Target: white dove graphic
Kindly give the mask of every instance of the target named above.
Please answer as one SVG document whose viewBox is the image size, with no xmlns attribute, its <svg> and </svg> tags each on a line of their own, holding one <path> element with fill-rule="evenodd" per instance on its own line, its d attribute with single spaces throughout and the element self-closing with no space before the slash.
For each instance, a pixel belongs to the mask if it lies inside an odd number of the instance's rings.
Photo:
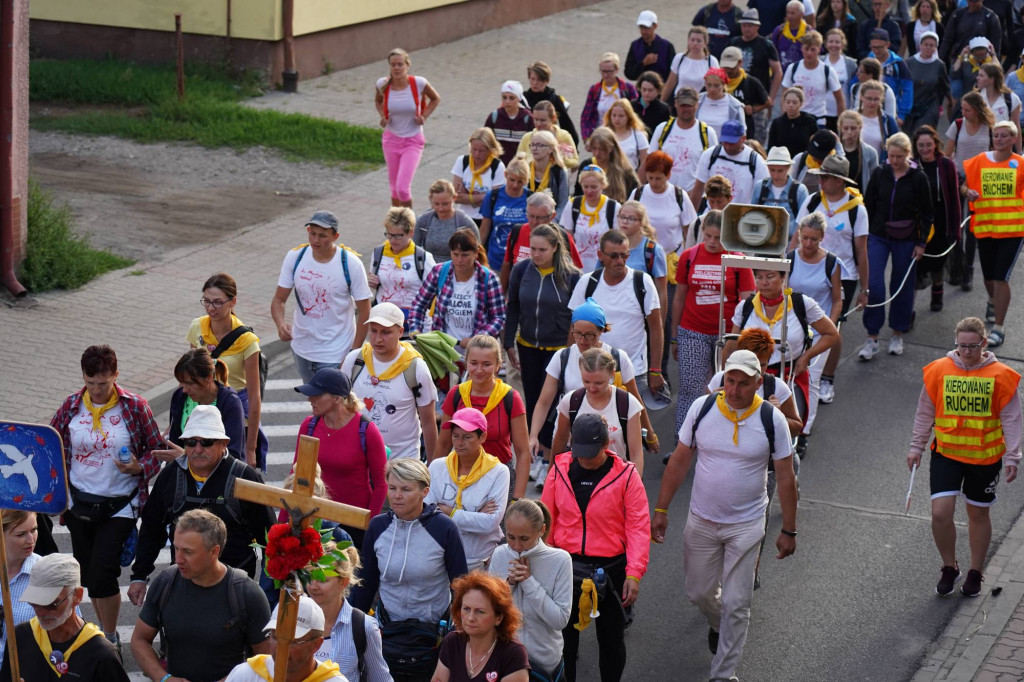
<svg viewBox="0 0 1024 682">
<path fill-rule="evenodd" d="M 0 465 L 0 475 L 7 479 L 16 474 L 20 474 L 26 477 L 31 493 L 36 493 L 38 486 L 38 478 L 37 474 L 32 466 L 32 462 L 34 455 L 24 455 L 16 446 L 5 444 L 0 444 L 0 451 L 10 460 L 15 463 L 6 465 Z"/>
</svg>

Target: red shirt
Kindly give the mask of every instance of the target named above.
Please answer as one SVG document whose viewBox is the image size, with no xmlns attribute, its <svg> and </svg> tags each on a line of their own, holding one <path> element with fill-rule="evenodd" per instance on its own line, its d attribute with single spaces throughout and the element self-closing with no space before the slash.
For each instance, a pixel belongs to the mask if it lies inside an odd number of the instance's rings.
<svg viewBox="0 0 1024 682">
<path fill-rule="evenodd" d="M 507 464 L 512 458 L 511 435 L 511 424 L 510 420 L 526 413 L 524 403 L 518 392 L 513 388 L 510 392 L 512 396 L 512 403 L 511 416 L 506 412 L 503 401 L 496 406 L 491 412 L 485 415 L 488 423 L 487 437 L 483 445 L 485 451 L 499 459 L 503 464 Z M 455 412 L 454 403 L 454 398 L 459 389 L 455 388 L 448 392 L 442 406 L 442 412 L 450 418 Z M 471 395 L 471 407 L 476 408 L 482 412 L 488 401 L 488 397 Z M 464 407 L 460 400 L 459 408 Z"/>
<path fill-rule="evenodd" d="M 530 231 L 528 224 L 524 224 L 518 232 L 517 238 L 514 245 L 511 239 L 513 233 L 510 232 L 505 254 L 505 262 L 514 265 L 521 260 L 530 258 Z M 578 268 L 582 268 L 582 261 L 579 255 L 573 236 L 564 230 L 561 230 L 561 234 L 566 238 L 570 251 L 570 255 L 573 262 Z"/>
<path fill-rule="evenodd" d="M 684 252 L 680 257 L 676 273 L 676 283 L 688 285 L 684 309 L 679 324 L 680 328 L 703 334 L 717 336 L 719 332 L 719 309 L 721 274 L 721 260 L 723 255 L 731 252 L 708 253 L 702 242 Z M 752 291 L 756 288 L 752 271 L 747 269 L 734 269 L 726 273 L 724 319 L 728 322 L 732 318 L 740 292 Z M 727 330 L 731 328 L 731 324 L 727 324 Z"/>
<path fill-rule="evenodd" d="M 366 453 L 360 449 L 359 427 L 360 419 L 357 414 L 341 429 L 329 432 L 323 419 L 318 420 L 312 435 L 320 440 L 318 462 L 329 499 L 367 509 L 375 515 L 380 513 L 386 496 L 387 486 L 384 477 L 384 469 L 387 461 L 385 447 L 382 437 L 375 424 L 369 423 L 366 429 Z M 303 421 L 299 429 L 299 435 L 307 434 L 311 415 Z"/>
</svg>

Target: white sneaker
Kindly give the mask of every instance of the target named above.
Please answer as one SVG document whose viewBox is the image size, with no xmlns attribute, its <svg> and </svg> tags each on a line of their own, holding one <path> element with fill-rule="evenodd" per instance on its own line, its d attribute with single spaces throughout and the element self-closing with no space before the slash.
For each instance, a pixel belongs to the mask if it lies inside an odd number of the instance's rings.
<svg viewBox="0 0 1024 682">
<path fill-rule="evenodd" d="M 539 468 L 537 477 L 536 478 L 535 489 L 539 491 L 543 490 L 545 481 L 547 477 L 549 469 L 548 463 L 542 461 L 541 467 Z"/>
<path fill-rule="evenodd" d="M 858 353 L 858 357 L 863 361 L 870 361 L 879 351 L 879 343 L 877 339 L 868 338 L 862 348 Z"/>
<path fill-rule="evenodd" d="M 832 382 L 827 380 L 823 380 L 820 382 L 819 397 L 819 401 L 824 404 L 829 404 L 833 402 L 835 395 L 834 387 Z"/>
<path fill-rule="evenodd" d="M 536 480 L 536 475 L 540 466 L 542 459 L 539 455 L 534 455 L 532 458 L 531 464 L 529 472 L 529 480 Z"/>
<path fill-rule="evenodd" d="M 899 356 L 903 354 L 904 348 L 903 340 L 901 335 L 893 335 L 890 340 L 888 346 L 888 354 Z"/>
</svg>

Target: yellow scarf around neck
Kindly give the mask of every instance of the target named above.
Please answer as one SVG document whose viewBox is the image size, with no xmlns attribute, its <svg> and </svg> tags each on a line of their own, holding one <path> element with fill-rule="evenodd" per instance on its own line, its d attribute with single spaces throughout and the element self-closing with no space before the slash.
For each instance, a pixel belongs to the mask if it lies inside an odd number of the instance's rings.
<svg viewBox="0 0 1024 682">
<path fill-rule="evenodd" d="M 395 254 L 391 247 L 390 240 L 385 242 L 382 257 L 383 258 L 391 257 L 394 261 L 396 269 L 401 270 L 402 266 L 401 258 L 414 255 L 415 251 L 415 245 L 411 240 L 408 244 L 400 253 Z"/>
<path fill-rule="evenodd" d="M 799 28 L 795 37 L 792 33 L 788 22 L 784 22 L 783 27 L 783 34 L 789 41 L 795 42 L 803 37 L 808 27 L 807 22 L 801 19 Z"/>
<path fill-rule="evenodd" d="M 967 61 L 972 68 L 972 73 L 975 73 L 979 71 L 981 66 L 985 64 L 994 63 L 992 56 L 987 56 L 983 61 L 979 62 L 975 61 L 973 54 L 969 54 Z"/>
<path fill-rule="evenodd" d="M 1019 80 L 1024 84 L 1024 60 L 1021 65 L 1015 72 L 1017 75 Z"/>
<path fill-rule="evenodd" d="M 500 465 L 498 458 L 485 452 L 481 446 L 479 454 L 469 473 L 463 476 L 458 475 L 459 467 L 458 456 L 453 450 L 446 458 L 447 471 L 457 488 L 454 509 L 463 509 L 462 502 L 462 494 L 464 490 L 481 479 L 488 472 L 496 466 Z"/>
<path fill-rule="evenodd" d="M 494 154 L 489 154 L 486 160 L 485 160 L 478 169 L 474 164 L 473 156 L 469 154 L 469 168 L 471 172 L 471 178 L 469 192 L 472 193 L 478 189 L 483 192 L 486 188 L 482 180 L 482 176 L 485 171 L 489 169 L 491 164 L 495 158 Z"/>
<path fill-rule="evenodd" d="M 376 373 L 373 362 L 373 353 L 371 345 L 367 343 L 364 344 L 361 351 L 362 357 L 367 371 L 371 376 L 375 376 L 380 381 L 384 381 L 389 380 L 401 374 L 413 363 L 416 358 L 422 357 L 420 353 L 414 348 L 410 342 L 402 341 L 400 345 L 402 349 L 401 353 L 391 366 L 385 371 L 379 375 Z"/>
<path fill-rule="evenodd" d="M 745 420 L 757 411 L 763 401 L 761 397 L 755 394 L 751 405 L 743 414 L 739 414 L 728 405 L 724 391 L 719 391 L 716 399 L 716 403 L 721 413 L 730 421 L 734 424 L 734 431 L 732 437 L 734 444 L 738 446 L 738 432 L 739 424 Z"/>
<path fill-rule="evenodd" d="M 581 203 L 580 208 L 581 215 L 588 217 L 588 227 L 593 227 L 600 219 L 603 214 L 603 210 L 607 201 L 607 198 L 603 193 L 599 199 L 597 207 L 591 213 L 585 197 Z M 608 226 L 610 230 L 614 226 Z"/>
<path fill-rule="evenodd" d="M 315 669 L 313 673 L 301 682 L 321 682 L 336 676 L 340 675 L 340 669 L 338 665 L 332 661 L 328 660 L 320 663 Z M 250 658 L 246 661 L 255 674 L 268 682 L 273 682 L 274 676 L 266 662 L 272 661 L 272 656 L 268 655 L 257 655 Z"/>
<path fill-rule="evenodd" d="M 492 390 L 485 406 L 481 411 L 485 416 L 491 412 L 498 404 L 500 404 L 511 389 L 509 385 L 504 383 L 501 379 L 495 378 Z M 466 381 L 459 385 L 459 392 L 463 407 L 472 407 L 471 396 L 472 381 Z"/>
<path fill-rule="evenodd" d="M 745 70 L 741 67 L 736 78 L 730 78 L 725 87 L 728 94 L 730 94 L 734 92 L 742 82 L 746 76 Z"/>
<path fill-rule="evenodd" d="M 818 160 L 808 153 L 806 153 L 805 158 L 806 163 L 806 167 L 810 169 L 817 169 L 821 167 L 823 160 L 820 161 Z M 829 152 L 828 156 L 836 154 L 834 149 Z"/>
<path fill-rule="evenodd" d="M 532 160 L 530 163 L 529 184 L 529 188 L 531 192 L 543 191 L 543 190 L 548 188 L 551 168 L 554 164 L 550 160 L 544 171 L 541 179 L 539 183 L 536 180 L 535 164 Z"/>
<path fill-rule="evenodd" d="M 787 289 L 785 293 L 785 300 L 779 304 L 772 318 L 770 320 L 766 314 L 760 293 L 756 293 L 752 302 L 754 312 L 760 320 L 761 320 L 768 326 L 769 330 L 778 322 L 782 319 L 783 311 L 792 311 L 791 290 Z"/>
<path fill-rule="evenodd" d="M 83 390 L 82 397 L 82 401 L 87 410 L 91 413 L 92 419 L 92 430 L 101 432 L 105 437 L 106 433 L 102 429 L 101 422 L 101 418 L 104 413 L 117 405 L 119 396 L 115 385 L 112 390 L 112 395 L 105 404 L 95 407 L 87 390 Z"/>
<path fill-rule="evenodd" d="M 42 628 L 37 617 L 33 617 L 30 621 L 31 630 L 36 643 L 45 660 L 58 677 L 63 677 L 62 673 L 58 671 L 50 656 L 52 652 L 52 645 L 47 631 Z M 63 652 L 63 660 L 67 661 L 74 652 L 94 637 L 103 635 L 102 631 L 93 624 L 86 622 L 69 648 Z"/>
<path fill-rule="evenodd" d="M 822 205 L 825 209 L 828 217 L 832 217 L 840 213 L 851 209 L 856 206 L 864 203 L 863 198 L 859 190 L 852 188 L 848 188 L 847 191 L 851 197 L 844 203 L 839 208 L 833 209 L 829 206 L 828 201 L 824 193 L 820 193 L 822 202 Z"/>
<path fill-rule="evenodd" d="M 250 344 L 259 341 L 259 337 L 251 332 L 246 332 L 238 337 L 230 347 L 221 353 L 221 356 L 225 356 L 232 355 L 243 352 Z M 212 326 L 209 314 L 200 318 L 200 326 L 201 336 L 204 343 L 210 346 L 214 346 L 218 345 L 218 340 L 212 330 Z M 231 320 L 231 331 L 244 324 L 232 313 Z"/>
<path fill-rule="evenodd" d="M 617 97 L 620 89 L 619 84 L 617 78 L 614 84 L 611 88 L 605 85 L 603 78 L 601 84 L 603 93 L 612 96 Z"/>
</svg>

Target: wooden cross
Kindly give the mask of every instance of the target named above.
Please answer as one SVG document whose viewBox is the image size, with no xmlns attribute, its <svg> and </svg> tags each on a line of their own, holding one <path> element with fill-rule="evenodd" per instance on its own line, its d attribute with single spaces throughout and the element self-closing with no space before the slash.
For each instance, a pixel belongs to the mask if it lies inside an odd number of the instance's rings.
<svg viewBox="0 0 1024 682">
<path fill-rule="evenodd" d="M 319 439 L 300 434 L 297 459 L 294 468 L 294 481 L 291 491 L 242 479 L 236 479 L 234 494 L 239 499 L 274 507 L 287 509 L 292 516 L 290 522 L 302 528 L 308 527 L 312 518 L 320 518 L 361 529 L 367 529 L 371 515 L 369 510 L 314 496 L 313 492 L 319 448 Z M 277 641 L 275 655 L 274 682 L 285 682 L 289 649 L 294 637 L 298 612 L 298 601 L 284 585 L 281 589 L 275 636 Z"/>
</svg>

